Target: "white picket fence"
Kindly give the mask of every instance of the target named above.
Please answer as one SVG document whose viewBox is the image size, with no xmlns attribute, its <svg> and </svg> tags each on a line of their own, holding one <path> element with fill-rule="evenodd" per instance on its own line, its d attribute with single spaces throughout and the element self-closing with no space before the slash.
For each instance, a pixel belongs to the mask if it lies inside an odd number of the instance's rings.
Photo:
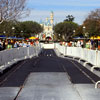
<svg viewBox="0 0 100 100">
<path fill-rule="evenodd" d="M 8 50 L 0 51 L 0 72 L 2 72 L 7 68 L 13 64 L 21 60 L 22 60 L 33 57 L 38 55 L 41 49 L 41 47 L 39 46 L 36 46 L 32 47 L 25 47 L 15 48 Z"/>
</svg>

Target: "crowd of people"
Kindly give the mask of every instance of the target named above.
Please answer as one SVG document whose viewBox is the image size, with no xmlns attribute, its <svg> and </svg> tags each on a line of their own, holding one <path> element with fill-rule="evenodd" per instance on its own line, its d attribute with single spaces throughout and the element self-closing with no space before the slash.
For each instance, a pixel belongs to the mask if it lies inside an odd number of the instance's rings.
<svg viewBox="0 0 100 100">
<path fill-rule="evenodd" d="M 61 45 L 64 45 L 68 47 L 80 47 L 84 48 L 91 49 L 95 50 L 96 49 L 100 50 L 100 41 L 88 40 L 87 41 L 81 40 L 76 40 L 78 41 L 74 41 L 64 42 L 60 42 Z M 85 43 L 84 44 L 84 42 L 85 42 Z"/>
<path fill-rule="evenodd" d="M 34 41 L 29 41 L 23 40 L 19 40 L 5 39 L 0 39 L 0 52 L 2 50 L 14 48 L 23 47 L 29 47 L 34 46 L 39 44 L 38 40 Z"/>
<path fill-rule="evenodd" d="M 6 39 L 0 39 L 0 52 L 2 50 L 14 48 L 23 47 L 29 47 L 34 46 L 39 44 L 39 41 L 38 40 L 32 41 L 33 40 L 29 41 L 25 40 L 20 40 Z M 60 45 L 63 45 L 69 47 L 80 47 L 84 48 L 82 47 L 89 49 L 93 49 L 93 50 L 97 49 L 100 50 L 100 41 L 96 41 L 90 40 L 85 41 L 85 47 L 84 44 L 84 40 L 79 40 L 75 41 L 74 39 L 74 41 L 64 42 L 60 42 Z"/>
</svg>

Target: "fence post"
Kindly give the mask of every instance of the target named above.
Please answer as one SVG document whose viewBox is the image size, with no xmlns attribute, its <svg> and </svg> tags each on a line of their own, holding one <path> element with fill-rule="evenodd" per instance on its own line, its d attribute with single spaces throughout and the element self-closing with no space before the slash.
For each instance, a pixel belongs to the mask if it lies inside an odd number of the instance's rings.
<svg viewBox="0 0 100 100">
<path fill-rule="evenodd" d="M 98 50 L 96 50 L 96 65 L 98 65 L 98 60 L 99 62 L 98 55 Z"/>
<path fill-rule="evenodd" d="M 30 54 L 29 49 L 29 47 L 27 47 L 27 57 L 28 59 L 30 55 L 28 54 Z"/>
</svg>

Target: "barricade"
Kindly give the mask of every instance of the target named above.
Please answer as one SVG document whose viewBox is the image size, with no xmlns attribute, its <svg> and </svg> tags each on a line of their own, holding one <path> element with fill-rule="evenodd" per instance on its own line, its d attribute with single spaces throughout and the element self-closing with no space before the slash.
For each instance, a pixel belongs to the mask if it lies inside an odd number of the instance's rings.
<svg viewBox="0 0 100 100">
<path fill-rule="evenodd" d="M 0 72 L 4 72 L 2 71 L 4 70 L 13 64 L 21 60 L 28 59 L 26 58 L 31 58 L 35 56 L 38 56 L 39 52 L 40 52 L 41 48 L 40 46 L 35 46 L 33 47 L 25 47 L 15 48 L 7 50 L 1 51 L 0 54 Z"/>
<path fill-rule="evenodd" d="M 60 44 L 56 44 L 56 49 L 58 49 L 60 53 L 64 55 L 64 56 L 68 56 L 79 57 L 81 59 L 85 60 L 90 63 L 98 67 L 100 66 L 100 60 L 99 62 L 100 56 L 100 51 L 87 49 L 86 48 L 76 47 L 71 47 L 61 46 Z"/>
<path fill-rule="evenodd" d="M 100 51 L 96 50 L 94 50 L 78 47 L 65 47 L 58 44 L 56 44 L 56 49 L 58 49 L 60 53 L 61 53 L 65 56 L 72 56 L 73 58 L 78 57 L 79 59 L 79 63 L 80 61 L 81 60 L 85 60 L 86 62 L 85 61 L 84 66 L 88 63 L 91 63 L 93 65 L 90 69 L 93 73 L 100 77 L 100 72 L 95 70 L 94 72 L 95 67 L 96 68 L 100 68 Z M 100 80 L 98 80 L 95 84 L 95 88 L 100 88 Z"/>
</svg>

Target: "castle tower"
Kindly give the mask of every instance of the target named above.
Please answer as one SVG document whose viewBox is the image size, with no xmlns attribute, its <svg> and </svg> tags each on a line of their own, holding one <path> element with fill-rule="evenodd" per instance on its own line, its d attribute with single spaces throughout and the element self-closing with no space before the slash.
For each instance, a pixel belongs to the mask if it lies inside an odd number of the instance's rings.
<svg viewBox="0 0 100 100">
<path fill-rule="evenodd" d="M 54 15 L 53 10 L 50 15 L 50 21 L 53 26 L 54 20 Z"/>
<path fill-rule="evenodd" d="M 46 21 L 47 23 L 49 19 L 49 18 L 47 16 Z"/>
</svg>

